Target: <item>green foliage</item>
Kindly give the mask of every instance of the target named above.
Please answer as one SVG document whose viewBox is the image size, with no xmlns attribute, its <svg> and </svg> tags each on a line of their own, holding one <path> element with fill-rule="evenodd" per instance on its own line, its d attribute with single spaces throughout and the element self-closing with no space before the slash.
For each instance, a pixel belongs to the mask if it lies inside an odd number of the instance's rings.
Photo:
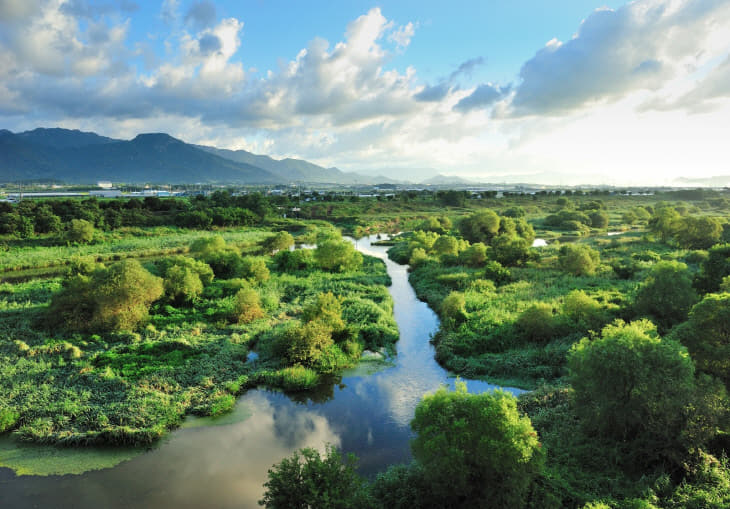
<svg viewBox="0 0 730 509">
<path fill-rule="evenodd" d="M 675 341 L 659 338 L 653 325 L 647 321 L 638 321 L 627 324 L 621 322 L 604 327 L 601 339 L 591 340 L 585 338 L 575 345 L 568 358 L 571 382 L 575 392 L 575 409 L 586 433 L 599 439 L 613 442 L 621 451 L 616 459 L 628 468 L 662 464 L 679 465 L 686 457 L 688 451 L 705 443 L 714 433 L 718 415 L 703 414 L 694 375 L 694 367 L 684 347 Z"/>
<path fill-rule="evenodd" d="M 597 228 L 602 229 L 607 227 L 609 223 L 609 218 L 607 213 L 601 210 L 597 210 L 592 212 L 589 214 L 590 224 L 593 228 Z"/>
<path fill-rule="evenodd" d="M 482 209 L 462 219 L 458 226 L 460 231 L 464 238 L 473 243 L 481 242 L 486 244 L 490 243 L 492 238 L 496 235 L 499 230 L 500 224 L 500 218 L 494 211 L 487 209 Z"/>
<path fill-rule="evenodd" d="M 459 383 L 453 392 L 441 387 L 435 394 L 425 396 L 417 407 L 411 426 L 417 436 L 412 443 L 413 455 L 422 466 L 432 494 L 432 503 L 439 507 L 524 507 L 531 482 L 542 468 L 543 456 L 541 445 L 529 419 L 518 414 L 514 397 L 501 391 L 476 395 L 467 393 L 465 384 Z"/>
<path fill-rule="evenodd" d="M 672 207 L 664 206 L 666 207 L 657 208 L 649 221 L 649 226 L 652 231 L 659 235 L 662 241 L 665 242 L 674 236 L 678 229 L 681 218 L 680 214 Z"/>
<path fill-rule="evenodd" d="M 486 263 L 487 257 L 487 246 L 480 242 L 481 243 L 476 243 L 469 246 L 458 254 L 459 258 L 458 259 L 461 264 L 471 267 L 481 267 Z"/>
<path fill-rule="evenodd" d="M 242 288 L 237 293 L 235 297 L 234 314 L 235 319 L 240 323 L 249 323 L 257 319 L 263 318 L 265 314 L 261 306 L 261 300 L 257 291 L 252 288 Z"/>
<path fill-rule="evenodd" d="M 83 219 L 72 219 L 68 227 L 66 233 L 66 240 L 75 243 L 88 243 L 93 240 L 95 232 L 94 227 L 92 223 Z"/>
<path fill-rule="evenodd" d="M 551 339 L 554 336 L 556 329 L 555 319 L 553 315 L 553 308 L 548 304 L 539 302 L 532 305 L 520 314 L 515 323 L 524 338 L 531 342 L 544 343 Z"/>
<path fill-rule="evenodd" d="M 594 274 L 600 262 L 600 256 L 598 252 L 589 246 L 582 244 L 567 244 L 560 247 L 558 258 L 558 263 L 561 269 L 569 273 L 577 276 Z"/>
<path fill-rule="evenodd" d="M 413 268 L 417 268 L 432 259 L 427 255 L 425 250 L 421 248 L 416 248 L 412 250 L 410 258 L 407 263 Z"/>
<path fill-rule="evenodd" d="M 607 314 L 601 304 L 581 290 L 572 290 L 565 298 L 563 306 L 563 314 L 581 329 L 598 331 L 607 322 Z"/>
<path fill-rule="evenodd" d="M 441 315 L 445 325 L 448 327 L 455 327 L 464 322 L 468 317 L 465 305 L 466 301 L 463 293 L 453 291 L 443 301 L 441 305 Z"/>
<path fill-rule="evenodd" d="M 297 249 L 293 251 L 284 250 L 277 253 L 274 258 L 274 262 L 279 271 L 291 272 L 307 270 L 312 268 L 315 263 L 313 251 L 312 249 Z"/>
<path fill-rule="evenodd" d="M 342 299 L 336 296 L 331 292 L 317 294 L 316 298 L 305 306 L 302 313 L 302 318 L 305 322 L 318 321 L 331 329 L 333 333 L 340 333 L 345 330 L 346 325 L 342 318 Z"/>
<path fill-rule="evenodd" d="M 502 265 L 509 266 L 517 266 L 524 265 L 530 256 L 529 249 L 530 245 L 526 239 L 508 234 L 502 234 L 495 237 L 492 242 L 492 250 L 493 258 Z"/>
<path fill-rule="evenodd" d="M 187 267 L 177 265 L 173 265 L 165 272 L 164 285 L 165 295 L 173 302 L 177 303 L 192 302 L 203 292 L 203 284 L 197 273 Z"/>
<path fill-rule="evenodd" d="M 266 264 L 266 260 L 262 257 L 247 256 L 242 258 L 237 276 L 238 275 L 252 282 L 260 283 L 266 281 L 270 278 L 270 272 Z"/>
<path fill-rule="evenodd" d="M 635 307 L 638 313 L 645 316 L 649 316 L 656 320 L 657 324 L 666 330 L 672 326 L 685 320 L 690 309 L 697 300 L 696 294 L 692 287 L 692 281 L 686 265 L 680 262 L 672 261 L 661 261 L 654 265 L 646 279 L 640 286 L 636 296 Z"/>
<path fill-rule="evenodd" d="M 363 481 L 356 472 L 356 460 L 354 455 L 343 456 L 335 447 L 328 445 L 323 456 L 315 450 L 310 448 L 301 449 L 272 467 L 268 472 L 268 481 L 264 484 L 265 492 L 259 504 L 270 509 L 306 509 L 310 508 L 327 509 L 355 509 L 369 506 L 368 497 Z"/>
<path fill-rule="evenodd" d="M 708 258 L 703 263 L 701 267 L 701 271 L 697 279 L 696 285 L 702 292 L 716 292 L 719 288 L 721 283 L 725 277 L 730 276 L 730 243 L 729 243 L 714 246 L 708 250 Z"/>
<path fill-rule="evenodd" d="M 287 250 L 294 245 L 294 240 L 293 236 L 289 233 L 285 231 L 282 231 L 275 234 L 264 241 L 264 247 L 268 252 L 273 253 L 280 251 Z"/>
<path fill-rule="evenodd" d="M 442 235 L 435 241 L 432 248 L 434 253 L 439 256 L 448 255 L 454 256 L 458 255 L 459 249 L 459 244 L 456 238 L 448 235 Z"/>
<path fill-rule="evenodd" d="M 712 217 L 703 216 L 695 217 L 689 216 L 682 218 L 677 222 L 674 236 L 681 247 L 689 249 L 707 249 L 720 241 L 723 231 L 723 226 L 719 219 Z"/>
<path fill-rule="evenodd" d="M 491 261 L 486 264 L 485 268 L 484 277 L 492 281 L 497 285 L 505 284 L 510 281 L 512 277 L 511 273 L 509 269 L 502 266 L 503 265 L 496 261 Z"/>
<path fill-rule="evenodd" d="M 363 258 L 361 254 L 357 251 L 351 243 L 343 240 L 327 240 L 320 242 L 314 252 L 314 257 L 317 264 L 321 269 L 330 271 L 341 272 L 355 270 L 362 266 Z"/>
<path fill-rule="evenodd" d="M 147 271 L 135 260 L 126 260 L 112 265 L 107 269 L 96 270 L 91 276 L 73 276 L 66 281 L 62 290 L 53 297 L 47 315 L 49 322 L 74 331 L 108 331 L 133 330 L 147 318 L 150 305 L 163 295 L 163 279 L 154 276 Z"/>
<path fill-rule="evenodd" d="M 712 375 L 722 380 L 726 385 L 730 387 L 730 293 L 706 295 L 703 300 L 692 307 L 687 321 L 679 325 L 672 331 L 671 338 L 682 343 L 689 351 L 698 370 Z"/>
</svg>

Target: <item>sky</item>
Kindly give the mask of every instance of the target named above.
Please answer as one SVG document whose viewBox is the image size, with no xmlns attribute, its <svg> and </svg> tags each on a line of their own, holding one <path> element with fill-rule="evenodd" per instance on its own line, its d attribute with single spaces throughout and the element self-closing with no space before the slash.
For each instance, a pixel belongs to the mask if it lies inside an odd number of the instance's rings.
<svg viewBox="0 0 730 509">
<path fill-rule="evenodd" d="M 730 0 L 648 0 L 472 1 L 400 0 L 378 2 L 271 0 L 215 1 L 205 0 L 0 0 L 0 127 L 17 132 L 41 126 L 80 129 L 127 140 L 142 132 L 166 132 L 185 141 L 282 157 L 302 158 L 328 167 L 391 176 L 433 172 L 491 181 L 517 176 L 546 176 L 559 184 L 669 184 L 677 177 L 730 176 Z"/>
</svg>

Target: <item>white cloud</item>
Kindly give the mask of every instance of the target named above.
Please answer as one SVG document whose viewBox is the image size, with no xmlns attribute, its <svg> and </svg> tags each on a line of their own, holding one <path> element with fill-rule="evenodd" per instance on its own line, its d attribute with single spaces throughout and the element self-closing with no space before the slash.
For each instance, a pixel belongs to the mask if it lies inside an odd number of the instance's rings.
<svg viewBox="0 0 730 509">
<path fill-rule="evenodd" d="M 574 37 L 566 43 L 552 40 L 523 65 L 509 113 L 516 116 L 563 114 L 595 103 L 618 100 L 630 93 L 639 90 L 658 91 L 671 80 L 700 65 L 714 48 L 708 46 L 707 42 L 719 37 L 729 44 L 730 5 L 716 0 L 638 0 L 616 10 L 600 9 L 593 12 L 581 25 Z"/>
</svg>

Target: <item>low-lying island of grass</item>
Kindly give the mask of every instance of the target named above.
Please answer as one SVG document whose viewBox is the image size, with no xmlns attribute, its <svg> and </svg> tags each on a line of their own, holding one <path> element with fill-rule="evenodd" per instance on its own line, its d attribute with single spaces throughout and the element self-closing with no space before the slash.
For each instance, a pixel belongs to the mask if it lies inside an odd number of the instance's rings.
<svg viewBox="0 0 730 509">
<path fill-rule="evenodd" d="M 197 235 L 188 246 L 189 254 L 161 257 L 150 261 L 124 260 L 103 266 L 92 256 L 72 259 L 66 277 L 33 279 L 20 283 L 0 285 L 0 430 L 25 441 L 61 445 L 148 445 L 179 425 L 187 414 L 218 415 L 231 411 L 239 394 L 258 385 L 292 391 L 308 390 L 345 367 L 357 364 L 364 349 L 391 349 L 398 336 L 387 286 L 390 282 L 383 261 L 361 255 L 348 243 L 329 231 L 318 236 L 319 248 L 289 251 L 293 238 L 288 234 L 258 234 L 246 245 L 229 244 L 223 237 Z"/>
</svg>

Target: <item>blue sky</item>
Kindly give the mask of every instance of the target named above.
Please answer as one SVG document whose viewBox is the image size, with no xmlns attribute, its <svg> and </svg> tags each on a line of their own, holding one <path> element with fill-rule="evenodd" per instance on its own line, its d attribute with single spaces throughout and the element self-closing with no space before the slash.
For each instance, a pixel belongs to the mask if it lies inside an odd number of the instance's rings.
<svg viewBox="0 0 730 509">
<path fill-rule="evenodd" d="M 417 1 L 351 2 L 165 0 L 161 2 L 132 0 L 4 0 L 0 2 L 0 127 L 18 131 L 44 125 L 77 128 L 128 139 L 140 132 L 165 131 L 184 140 L 282 157 L 299 157 L 342 169 L 376 173 L 431 168 L 444 173 L 486 179 L 512 175 L 541 175 L 568 183 L 588 182 L 665 184 L 675 177 L 730 174 L 724 148 L 730 117 L 730 5 L 726 0 L 546 1 Z"/>
</svg>

